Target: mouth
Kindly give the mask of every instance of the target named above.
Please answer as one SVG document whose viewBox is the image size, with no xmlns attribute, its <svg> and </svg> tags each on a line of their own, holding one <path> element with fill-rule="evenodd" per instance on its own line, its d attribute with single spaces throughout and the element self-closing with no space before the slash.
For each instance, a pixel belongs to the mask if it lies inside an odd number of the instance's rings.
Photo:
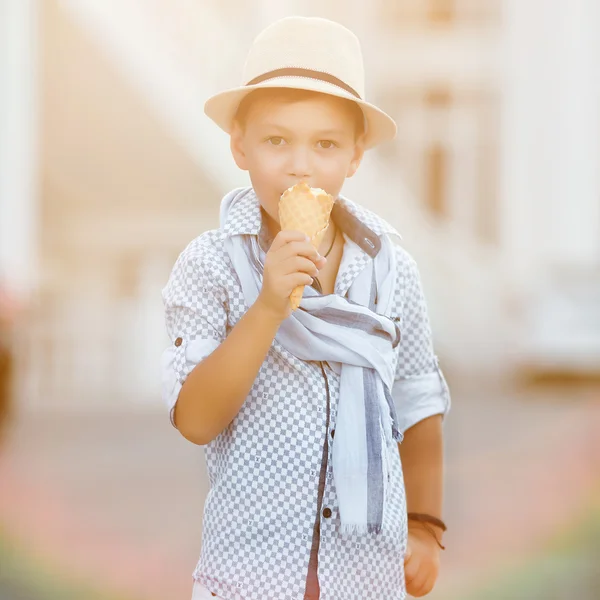
<svg viewBox="0 0 600 600">
<path fill-rule="evenodd" d="M 298 185 L 299 184 L 294 184 L 286 188 L 281 191 L 280 196 L 284 194 L 286 192 L 290 190 L 296 185 Z"/>
<path fill-rule="evenodd" d="M 297 186 L 297 185 L 305 183 L 311 189 L 321 189 L 310 185 L 311 184 L 306 181 L 299 181 L 301 182 L 297 182 L 286 188 L 280 193 L 280 197 L 286 192 Z"/>
</svg>

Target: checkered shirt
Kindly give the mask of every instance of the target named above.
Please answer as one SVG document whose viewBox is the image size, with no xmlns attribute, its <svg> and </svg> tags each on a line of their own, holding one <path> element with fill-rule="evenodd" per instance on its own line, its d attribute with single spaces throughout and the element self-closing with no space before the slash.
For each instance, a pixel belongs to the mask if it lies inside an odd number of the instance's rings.
<svg viewBox="0 0 600 600">
<path fill-rule="evenodd" d="M 201 553 L 193 577 L 224 600 L 304 600 L 317 597 L 323 600 L 405 600 L 406 594 L 403 564 L 407 541 L 407 512 L 402 467 L 397 443 L 393 441 L 385 449 L 391 456 L 390 492 L 384 507 L 382 532 L 378 535 L 342 537 L 335 485 L 331 468 L 331 439 L 335 433 L 340 377 L 326 362 L 300 360 L 274 340 L 244 404 L 232 422 L 204 448 L 210 487 L 204 506 Z M 221 343 L 249 308 L 224 246 L 227 235 L 264 235 L 261 205 L 253 191 L 233 207 L 223 228 L 207 231 L 194 240 L 181 252 L 162 291 L 167 331 L 172 342 L 163 357 L 163 396 L 172 417 L 179 390 L 192 369 Z M 398 243 L 393 245 L 398 257 L 395 298 L 388 316 L 399 323 L 402 338 L 396 349 L 394 395 L 400 432 L 430 416 L 449 412 L 451 395 L 433 349 L 425 299 L 416 262 Z M 336 225 L 343 231 L 345 244 L 334 293 L 344 297 L 355 278 L 371 259 L 372 239 L 385 235 L 401 238 L 397 231 L 377 214 L 341 196 L 336 203 Z M 309 569 L 318 574 L 318 596 L 311 595 Z"/>
</svg>

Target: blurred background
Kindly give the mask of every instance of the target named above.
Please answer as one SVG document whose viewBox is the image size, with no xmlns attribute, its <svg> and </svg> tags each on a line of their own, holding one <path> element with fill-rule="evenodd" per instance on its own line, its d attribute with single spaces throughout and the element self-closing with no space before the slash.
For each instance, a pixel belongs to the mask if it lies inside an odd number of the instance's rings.
<svg viewBox="0 0 600 600">
<path fill-rule="evenodd" d="M 205 99 L 221 89 L 237 86 L 252 39 L 273 20 L 294 14 L 332 18 L 351 28 L 361 39 L 366 66 L 368 98 L 398 120 L 398 139 L 371 152 L 344 191 L 351 198 L 378 212 L 399 230 L 421 269 L 438 353 L 452 390 L 453 408 L 445 424 L 446 465 L 445 519 L 448 525 L 439 580 L 431 597 L 440 600 L 598 600 L 600 591 L 600 6 L 597 0 L 371 0 L 0 0 L 0 559 L 0 600 L 100 599 L 147 600 L 190 598 L 192 572 L 200 552 L 202 508 L 208 485 L 203 450 L 185 441 L 171 426 L 160 398 L 159 358 L 167 343 L 160 292 L 178 255 L 193 238 L 218 225 L 218 203 L 226 191 L 249 182 L 230 157 L 227 136 L 202 113 Z"/>
</svg>

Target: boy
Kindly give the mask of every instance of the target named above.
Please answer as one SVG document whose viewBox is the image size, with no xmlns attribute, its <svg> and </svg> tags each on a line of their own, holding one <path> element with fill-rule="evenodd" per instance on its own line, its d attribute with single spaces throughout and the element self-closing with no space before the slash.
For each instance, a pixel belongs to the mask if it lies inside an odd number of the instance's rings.
<svg viewBox="0 0 600 600">
<path fill-rule="evenodd" d="M 213 96 L 204 111 L 231 136 L 231 152 L 238 167 L 249 172 L 252 188 L 233 190 L 222 199 L 220 229 L 203 233 L 180 254 L 163 293 L 167 328 L 173 343 L 163 354 L 164 395 L 173 423 L 185 438 L 204 447 L 211 486 L 204 507 L 202 550 L 194 575 L 194 597 L 248 600 L 396 600 L 428 594 L 437 578 L 442 521 L 442 418 L 450 408 L 450 395 L 432 348 L 426 306 L 415 261 L 390 239 L 399 233 L 377 215 L 340 195 L 345 178 L 355 174 L 365 150 L 394 137 L 397 128 L 390 117 L 364 100 L 363 63 L 358 39 L 347 29 L 326 19 L 290 17 L 270 25 L 254 42 L 244 69 L 244 86 Z M 278 225 L 278 201 L 284 190 L 302 181 L 326 191 L 336 199 L 329 226 L 317 251 L 299 231 L 281 231 Z M 300 307 L 292 313 L 289 296 L 297 285 L 306 285 Z"/>
</svg>

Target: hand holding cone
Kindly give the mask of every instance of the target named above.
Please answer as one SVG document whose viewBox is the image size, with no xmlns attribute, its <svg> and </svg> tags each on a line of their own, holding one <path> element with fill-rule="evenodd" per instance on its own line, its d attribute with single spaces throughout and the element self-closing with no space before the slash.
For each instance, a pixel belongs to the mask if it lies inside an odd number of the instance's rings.
<svg viewBox="0 0 600 600">
<path fill-rule="evenodd" d="M 290 188 L 283 193 L 279 202 L 279 218 L 281 230 L 297 230 L 308 236 L 313 246 L 317 249 L 322 241 L 329 223 L 331 211 L 335 202 L 332 196 L 321 189 L 315 188 L 310 188 L 308 184 L 303 182 Z M 300 304 L 305 286 L 301 285 L 294 289 L 290 297 L 292 310 L 296 310 Z"/>
</svg>

